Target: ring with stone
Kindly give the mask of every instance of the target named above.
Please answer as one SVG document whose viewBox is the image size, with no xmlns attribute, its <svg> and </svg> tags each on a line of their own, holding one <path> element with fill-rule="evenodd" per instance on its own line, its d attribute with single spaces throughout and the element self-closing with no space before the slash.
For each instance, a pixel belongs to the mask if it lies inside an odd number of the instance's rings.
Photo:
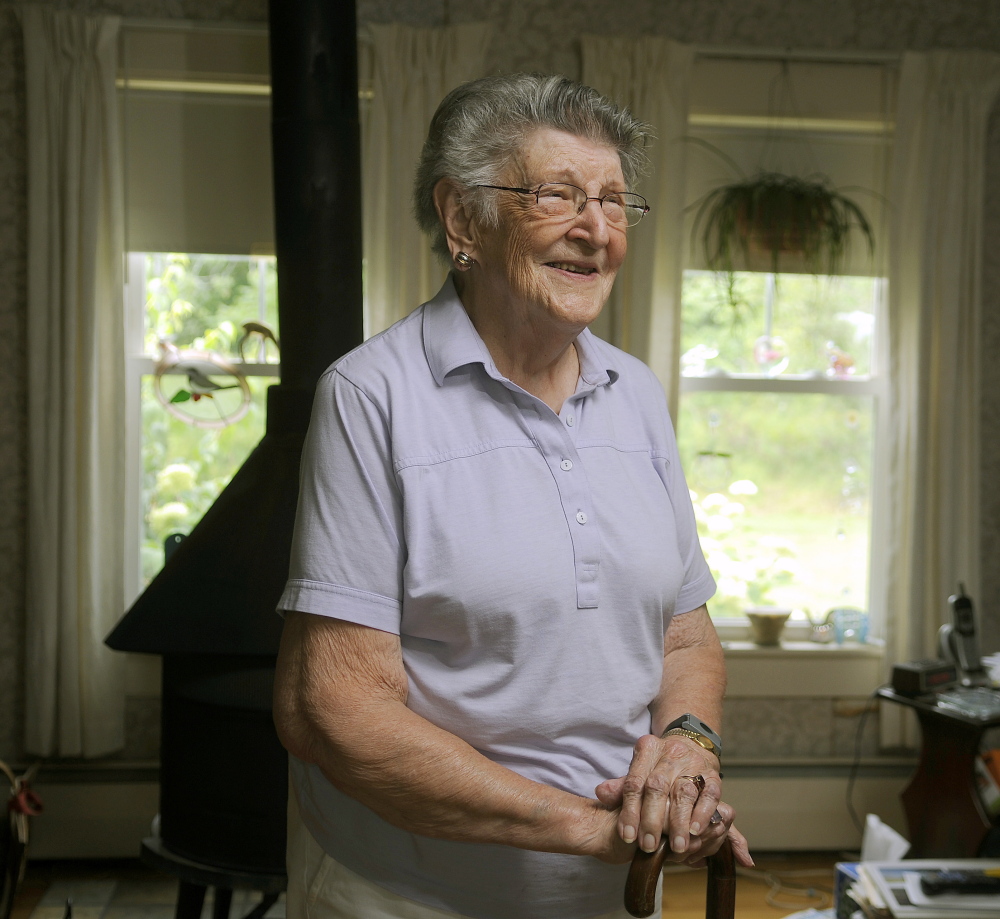
<svg viewBox="0 0 1000 919">
<path fill-rule="evenodd" d="M 685 774 L 678 777 L 682 779 L 688 779 L 694 783 L 700 793 L 705 789 L 705 780 L 702 774 L 692 775 Z"/>
</svg>

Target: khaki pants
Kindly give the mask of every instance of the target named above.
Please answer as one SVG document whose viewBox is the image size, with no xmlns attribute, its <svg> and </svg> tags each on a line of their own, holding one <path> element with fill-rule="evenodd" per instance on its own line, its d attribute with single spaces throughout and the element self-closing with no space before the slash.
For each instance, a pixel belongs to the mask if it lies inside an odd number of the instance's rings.
<svg viewBox="0 0 1000 919">
<path fill-rule="evenodd" d="M 324 852 L 301 821 L 294 790 L 289 789 L 288 816 L 286 919 L 465 919 L 458 914 L 409 900 L 368 881 L 337 862 Z M 592 919 L 632 919 L 623 907 Z M 658 886 L 657 905 L 654 916 L 660 915 L 660 891 Z"/>
</svg>

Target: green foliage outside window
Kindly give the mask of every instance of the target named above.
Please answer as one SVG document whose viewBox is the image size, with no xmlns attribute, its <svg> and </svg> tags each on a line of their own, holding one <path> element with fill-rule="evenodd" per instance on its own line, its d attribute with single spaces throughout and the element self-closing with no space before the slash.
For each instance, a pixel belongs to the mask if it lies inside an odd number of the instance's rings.
<svg viewBox="0 0 1000 919">
<path fill-rule="evenodd" d="M 752 272 L 736 272 L 732 282 L 742 305 L 735 313 L 728 301 L 728 287 L 723 275 L 702 271 L 686 271 L 683 290 L 682 372 L 768 373 L 768 369 L 755 362 L 755 343 L 763 335 L 781 338 L 788 361 L 781 371 L 782 375 L 829 375 L 833 350 L 851 358 L 849 376 L 862 376 L 871 373 L 872 349 L 874 279 L 862 277 L 824 277 L 784 274 L 776 277 L 770 327 L 767 322 L 766 297 L 767 274 Z"/>
<path fill-rule="evenodd" d="M 862 394 L 746 391 L 734 380 L 732 389 L 683 392 L 677 428 L 681 459 L 694 498 L 702 544 L 720 589 L 709 608 L 716 617 L 737 617 L 749 606 L 777 604 L 819 618 L 831 607 L 847 605 L 867 608 L 868 562 L 873 446 L 876 422 L 874 396 Z M 725 283 L 708 272 L 686 272 L 683 293 L 682 373 L 700 377 L 746 374 L 772 378 L 839 379 L 864 378 L 871 372 L 875 303 L 874 279 L 780 275 L 768 298 L 767 275 L 744 272 L 733 276 L 745 306 L 734 315 Z M 762 339 L 771 351 L 762 355 Z"/>
<path fill-rule="evenodd" d="M 682 462 L 694 499 L 702 545 L 720 590 L 708 606 L 715 617 L 739 617 L 748 606 L 778 605 L 818 617 L 837 605 L 867 607 L 868 559 L 873 408 L 870 397 L 803 395 L 791 397 L 771 393 L 697 392 L 682 397 L 678 433 Z M 752 483 L 754 491 L 738 491 L 743 483 Z"/>
<path fill-rule="evenodd" d="M 211 350 L 236 357 L 236 347 L 243 323 L 252 320 L 264 322 L 277 332 L 277 295 L 276 262 L 274 258 L 245 258 L 226 256 L 154 253 L 147 256 L 146 293 L 146 317 L 144 350 L 153 357 L 158 356 L 157 341 L 161 339 L 168 340 L 181 349 Z M 247 355 L 249 361 L 257 356 Z"/>
</svg>

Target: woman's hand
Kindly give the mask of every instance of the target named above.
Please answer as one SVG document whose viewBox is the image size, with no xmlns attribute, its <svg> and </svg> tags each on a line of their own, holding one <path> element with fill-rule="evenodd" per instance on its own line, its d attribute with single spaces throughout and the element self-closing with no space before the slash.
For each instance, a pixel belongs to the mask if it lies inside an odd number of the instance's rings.
<svg viewBox="0 0 1000 919">
<path fill-rule="evenodd" d="M 721 800 L 721 781 L 716 757 L 684 737 L 659 738 L 653 735 L 644 735 L 636 744 L 628 775 L 606 781 L 597 786 L 596 795 L 605 806 L 620 808 L 617 820 L 617 833 L 624 844 L 637 842 L 644 851 L 655 851 L 663 834 L 669 835 L 671 853 L 667 859 L 697 867 L 718 850 L 727 833 L 731 839 L 737 861 L 748 868 L 753 865 L 745 838 L 733 826 L 734 810 Z"/>
<path fill-rule="evenodd" d="M 581 854 L 586 854 L 610 864 L 624 864 L 630 862 L 636 850 L 635 843 L 624 843 L 617 829 L 619 809 L 616 805 L 607 806 L 599 801 L 592 801 L 592 808 L 587 821 L 583 844 L 581 848 Z"/>
</svg>

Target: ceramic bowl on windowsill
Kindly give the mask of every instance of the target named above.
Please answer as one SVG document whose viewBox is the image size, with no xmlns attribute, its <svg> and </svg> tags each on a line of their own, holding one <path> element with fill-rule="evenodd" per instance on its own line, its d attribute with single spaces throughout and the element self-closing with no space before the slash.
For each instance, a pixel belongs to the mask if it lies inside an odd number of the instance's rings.
<svg viewBox="0 0 1000 919">
<path fill-rule="evenodd" d="M 761 606 L 746 609 L 746 614 L 750 624 L 751 639 L 757 646 L 771 647 L 780 646 L 782 633 L 786 622 L 790 616 L 792 611 L 786 608 Z"/>
</svg>

